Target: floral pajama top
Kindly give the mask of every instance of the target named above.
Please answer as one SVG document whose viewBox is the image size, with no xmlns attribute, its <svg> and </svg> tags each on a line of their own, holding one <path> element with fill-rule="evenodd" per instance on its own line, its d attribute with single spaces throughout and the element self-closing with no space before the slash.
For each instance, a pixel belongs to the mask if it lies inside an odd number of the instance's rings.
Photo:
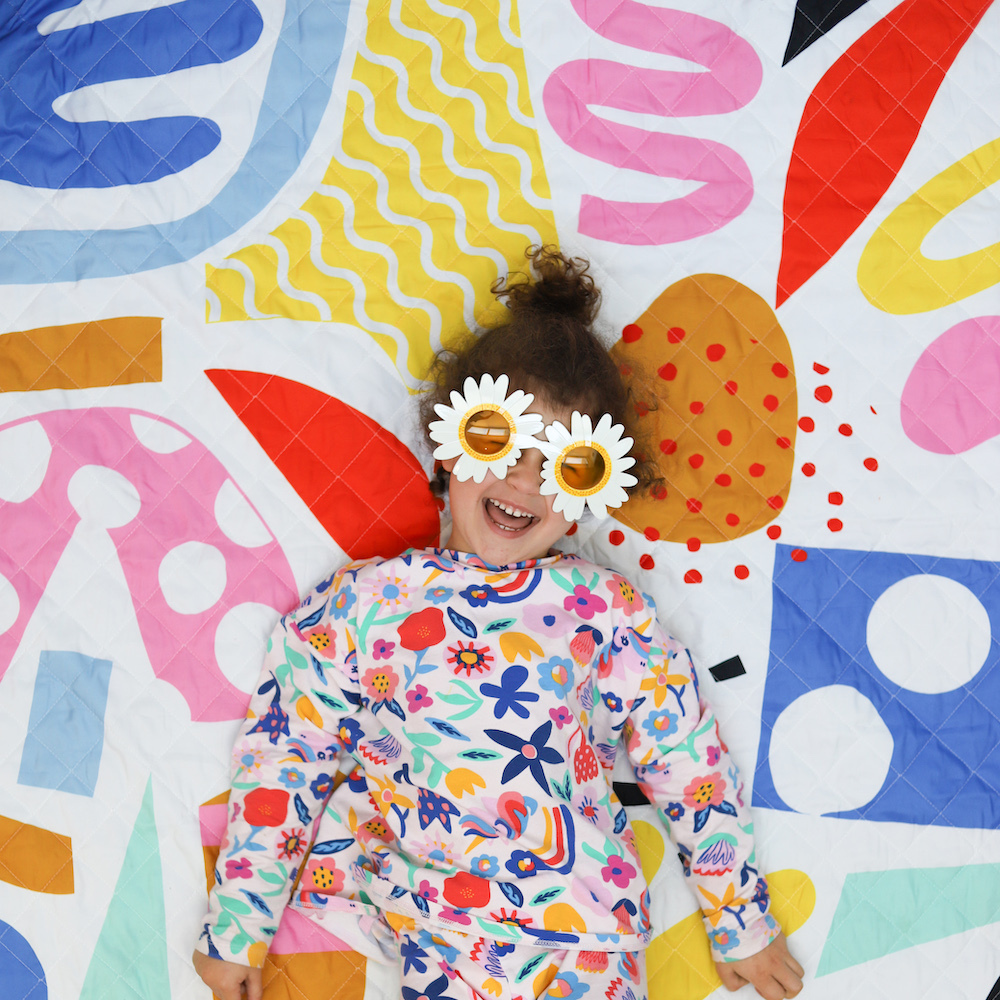
<svg viewBox="0 0 1000 1000">
<path fill-rule="evenodd" d="M 229 821 L 199 947 L 209 955 L 260 966 L 297 877 L 292 904 L 303 909 L 392 915 L 427 929 L 449 928 L 506 941 L 555 949 L 629 951 L 650 941 L 649 896 L 628 818 L 613 790 L 611 772 L 618 753 L 626 753 L 644 793 L 660 808 L 702 910 L 716 960 L 739 959 L 760 951 L 778 932 L 754 855 L 751 818 L 741 799 L 742 785 L 711 712 L 700 700 L 689 653 L 658 627 L 653 602 L 618 574 L 574 556 L 560 554 L 500 568 L 451 550 L 409 550 L 398 558 L 350 564 L 317 586 L 275 629 L 235 752 Z M 331 796 L 338 770 L 349 774 Z"/>
</svg>

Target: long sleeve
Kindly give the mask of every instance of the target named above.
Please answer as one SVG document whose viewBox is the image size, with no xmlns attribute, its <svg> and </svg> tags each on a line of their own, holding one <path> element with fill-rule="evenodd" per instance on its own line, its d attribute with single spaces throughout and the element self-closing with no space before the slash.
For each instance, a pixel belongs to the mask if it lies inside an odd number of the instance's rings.
<svg viewBox="0 0 1000 1000">
<path fill-rule="evenodd" d="M 719 733 L 717 722 L 709 706 L 700 698 L 695 671 L 688 651 L 657 627 L 653 609 L 649 605 L 631 618 L 637 625 L 627 629 L 620 653 L 641 676 L 637 695 L 630 706 L 622 706 L 629 714 L 624 730 L 630 760 L 644 793 L 660 810 L 703 915 L 715 961 L 733 961 L 748 957 L 765 948 L 780 930 L 770 913 L 767 883 L 758 870 L 754 847 L 752 818 L 742 796 L 742 780 Z"/>
<path fill-rule="evenodd" d="M 338 738 L 341 723 L 359 708 L 352 606 L 356 604 L 349 568 L 334 575 L 308 594 L 299 608 L 283 617 L 270 636 L 261 673 L 233 752 L 229 821 L 218 862 L 199 948 L 211 956 L 246 965 L 260 966 L 276 930 L 316 822 L 332 789 L 341 744 Z"/>
</svg>

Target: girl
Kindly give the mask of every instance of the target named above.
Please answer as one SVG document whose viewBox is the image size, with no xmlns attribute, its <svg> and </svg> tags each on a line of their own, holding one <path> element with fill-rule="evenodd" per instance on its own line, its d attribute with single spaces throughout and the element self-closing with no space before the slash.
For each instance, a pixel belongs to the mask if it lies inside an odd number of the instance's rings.
<svg viewBox="0 0 1000 1000">
<path fill-rule="evenodd" d="M 721 978 L 729 990 L 750 983 L 768 1000 L 797 995 L 802 973 L 770 912 L 766 882 L 758 869 L 740 782 L 710 711 L 700 699 L 689 655 L 658 626 L 652 601 L 620 575 L 552 548 L 585 510 L 600 518 L 653 476 L 630 452 L 628 393 L 613 361 L 592 330 L 600 298 L 583 261 L 532 248 L 533 279 L 501 281 L 494 290 L 510 307 L 510 319 L 439 359 L 421 413 L 441 467 L 435 485 L 447 493 L 453 526 L 447 550 L 408 550 L 396 558 L 350 564 L 317 586 L 272 634 L 260 681 L 235 751 L 229 825 L 194 965 L 221 1000 L 261 997 L 260 968 L 293 884 L 293 905 L 336 933 L 353 916 L 372 937 L 390 941 L 401 960 L 403 1000 L 534 1000 L 538 997 L 647 1000 L 643 950 L 650 938 L 649 897 L 627 815 L 612 790 L 612 768 L 619 753 L 626 754 L 646 795 L 660 807 L 701 907 Z M 354 769 L 331 796 L 334 775 L 344 760 Z"/>
</svg>

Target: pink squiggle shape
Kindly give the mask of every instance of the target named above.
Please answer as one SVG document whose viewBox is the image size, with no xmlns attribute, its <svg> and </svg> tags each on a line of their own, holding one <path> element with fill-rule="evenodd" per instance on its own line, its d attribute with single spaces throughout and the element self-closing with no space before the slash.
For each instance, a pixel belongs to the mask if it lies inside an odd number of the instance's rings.
<svg viewBox="0 0 1000 1000">
<path fill-rule="evenodd" d="M 958 454 L 1000 434 L 1000 316 L 986 316 L 966 320 L 950 328 L 929 345 L 916 362 L 905 384 L 901 399 L 901 422 L 905 433 L 915 444 L 928 451 L 940 454 Z"/>
<path fill-rule="evenodd" d="M 0 572 L 10 581 L 19 599 L 18 617 L 0 637 L 0 679 L 7 670 L 26 627 L 80 518 L 68 497 L 69 480 L 84 465 L 111 468 L 132 483 L 140 498 L 140 511 L 130 523 L 109 530 L 126 577 L 141 632 L 154 673 L 177 688 L 188 703 L 194 721 L 216 721 L 243 718 L 249 697 L 226 678 L 215 656 L 215 633 L 228 610 L 247 601 L 265 604 L 282 613 L 296 603 L 297 591 L 289 563 L 275 538 L 249 549 L 229 539 L 217 522 L 213 508 L 220 489 L 231 477 L 216 457 L 186 431 L 158 415 L 125 408 L 52 411 L 5 424 L 0 431 L 33 422 L 40 424 L 53 448 L 43 481 L 31 497 L 18 503 L 0 500 Z M 180 614 L 169 607 L 158 583 L 159 566 L 166 552 L 190 540 L 214 545 L 226 559 L 226 587 L 214 606 L 198 614 Z M 178 450 L 162 455 L 141 444 L 129 422 L 134 415 L 160 422 L 192 440 Z"/>
<path fill-rule="evenodd" d="M 576 11 L 591 28 L 610 40 L 660 54 L 676 56 L 704 65 L 708 72 L 685 72 L 639 68 L 601 59 L 572 61 L 554 70 L 543 89 L 543 103 L 552 126 L 568 146 L 603 162 L 663 177 L 702 181 L 704 186 L 684 197 L 663 202 L 641 203 L 609 200 L 593 195 L 582 196 L 578 228 L 581 233 L 625 245 L 653 245 L 683 241 L 719 229 L 741 213 L 753 197 L 753 180 L 745 161 L 728 146 L 707 140 L 649 131 L 608 121 L 591 113 L 588 104 L 671 117 L 725 113 L 743 106 L 757 93 L 762 77 L 761 64 L 753 48 L 723 25 L 703 17 L 626 0 L 573 0 Z"/>
</svg>

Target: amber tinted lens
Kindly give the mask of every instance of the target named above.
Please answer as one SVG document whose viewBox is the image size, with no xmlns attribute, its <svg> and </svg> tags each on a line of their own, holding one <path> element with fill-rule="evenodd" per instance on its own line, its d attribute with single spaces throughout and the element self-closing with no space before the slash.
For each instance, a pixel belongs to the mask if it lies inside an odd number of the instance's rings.
<svg viewBox="0 0 1000 1000">
<path fill-rule="evenodd" d="M 506 447 L 510 437 L 510 428 L 505 418 L 498 411 L 482 410 L 471 415 L 465 425 L 465 436 L 470 449 L 480 456 L 490 456 L 498 454 Z"/>
<path fill-rule="evenodd" d="M 563 480 L 570 488 L 585 492 L 593 489 L 601 483 L 605 474 L 605 461 L 596 449 L 584 445 L 572 449 L 563 456 L 560 469 Z"/>
</svg>

